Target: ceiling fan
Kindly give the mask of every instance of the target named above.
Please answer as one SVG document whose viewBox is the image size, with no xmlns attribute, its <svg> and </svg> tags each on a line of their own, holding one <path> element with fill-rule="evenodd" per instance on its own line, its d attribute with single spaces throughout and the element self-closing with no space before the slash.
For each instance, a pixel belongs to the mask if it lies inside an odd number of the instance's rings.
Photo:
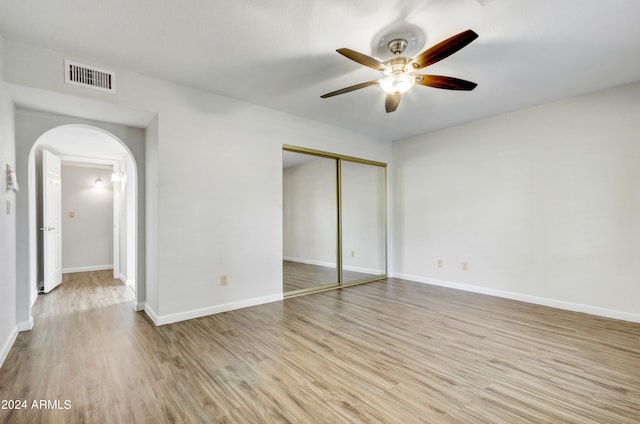
<svg viewBox="0 0 640 424">
<path fill-rule="evenodd" d="M 322 99 L 346 93 L 378 84 L 386 92 L 385 108 L 387 113 L 394 112 L 397 108 L 400 102 L 402 94 L 409 90 L 415 84 L 444 89 L 469 91 L 474 89 L 478 84 L 468 81 L 452 77 L 433 75 L 411 74 L 415 71 L 433 64 L 455 53 L 475 40 L 479 36 L 474 31 L 469 29 L 451 37 L 435 45 L 421 53 L 411 58 L 401 55 L 407 47 L 407 41 L 402 38 L 393 39 L 388 44 L 389 51 L 395 56 L 383 62 L 369 56 L 347 48 L 336 49 L 338 53 L 360 64 L 374 69 L 383 73 L 383 78 L 354 85 L 322 95 Z"/>
</svg>

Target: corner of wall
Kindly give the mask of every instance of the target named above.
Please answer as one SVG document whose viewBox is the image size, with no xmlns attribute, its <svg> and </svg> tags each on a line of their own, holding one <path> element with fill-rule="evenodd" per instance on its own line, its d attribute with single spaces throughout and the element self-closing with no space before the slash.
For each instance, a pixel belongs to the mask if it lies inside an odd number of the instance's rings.
<svg viewBox="0 0 640 424">
<path fill-rule="evenodd" d="M 145 205 L 145 218 L 144 233 L 145 237 L 144 241 L 146 254 L 144 268 L 144 300 L 146 304 L 145 311 L 149 310 L 154 315 L 150 315 L 153 321 L 153 316 L 157 318 L 157 314 L 153 311 L 158 311 L 158 293 L 159 287 L 158 276 L 158 232 L 159 228 L 158 203 L 158 159 L 159 139 L 158 128 L 159 124 L 157 115 L 147 128 L 145 135 L 145 197 L 144 201 Z M 143 270 L 143 267 L 139 267 L 139 272 Z M 137 289 L 140 290 L 140 282 Z M 138 278 L 139 282 L 142 280 Z"/>
<path fill-rule="evenodd" d="M 152 307 L 148 303 L 143 305 L 141 310 L 144 311 L 144 312 L 153 323 L 153 324 L 157 326 L 161 325 L 159 322 L 159 317 L 158 315 Z"/>
<path fill-rule="evenodd" d="M 3 78 L 5 42 L 1 33 L 0 36 L 0 231 L 2 235 L 0 242 L 0 365 L 4 362 L 17 336 L 19 329 L 17 323 L 16 304 L 17 300 L 16 293 L 17 289 L 16 266 L 16 192 L 6 189 L 7 185 L 5 168 L 8 164 L 16 171 L 16 154 L 14 108 L 13 101 L 7 91 Z"/>
</svg>

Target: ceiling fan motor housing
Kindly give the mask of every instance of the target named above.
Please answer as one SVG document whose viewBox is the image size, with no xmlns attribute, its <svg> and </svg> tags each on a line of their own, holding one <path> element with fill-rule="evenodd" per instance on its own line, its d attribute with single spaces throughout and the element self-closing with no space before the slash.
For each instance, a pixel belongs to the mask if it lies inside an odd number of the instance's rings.
<svg viewBox="0 0 640 424">
<path fill-rule="evenodd" d="M 398 38 L 400 39 L 395 39 L 391 40 L 388 44 L 389 51 L 396 56 L 402 54 L 406 49 L 408 45 L 408 44 L 407 40 Z"/>
</svg>

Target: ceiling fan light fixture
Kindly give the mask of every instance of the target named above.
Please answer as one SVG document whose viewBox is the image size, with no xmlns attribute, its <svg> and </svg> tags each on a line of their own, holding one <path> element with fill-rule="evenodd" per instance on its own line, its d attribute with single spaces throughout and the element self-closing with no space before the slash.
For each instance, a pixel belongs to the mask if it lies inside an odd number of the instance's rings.
<svg viewBox="0 0 640 424">
<path fill-rule="evenodd" d="M 402 94 L 408 91 L 415 83 L 415 78 L 413 75 L 405 74 L 396 74 L 394 75 L 390 75 L 384 78 L 380 82 L 380 86 L 386 93 L 391 94 Z"/>
<path fill-rule="evenodd" d="M 394 112 L 399 105 L 402 95 L 417 83 L 422 86 L 451 90 L 471 91 L 476 87 L 476 83 L 452 77 L 437 75 L 416 75 L 411 72 L 427 67 L 444 59 L 463 48 L 476 39 L 478 34 L 469 29 L 460 33 L 448 38 L 412 57 L 404 56 L 405 50 L 418 38 L 412 37 L 408 38 L 397 34 L 382 37 L 377 43 L 378 47 L 386 46 L 392 58 L 382 61 L 359 52 L 346 48 L 337 49 L 338 53 L 359 64 L 383 73 L 383 78 L 353 85 L 321 95 L 320 98 L 327 98 L 361 89 L 375 85 L 379 85 L 386 94 L 385 109 L 387 113 Z"/>
</svg>

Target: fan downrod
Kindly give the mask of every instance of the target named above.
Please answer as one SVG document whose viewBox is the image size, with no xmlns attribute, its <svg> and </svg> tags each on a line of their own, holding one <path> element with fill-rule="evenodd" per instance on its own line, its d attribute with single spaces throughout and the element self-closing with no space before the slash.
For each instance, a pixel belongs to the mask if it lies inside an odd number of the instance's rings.
<svg viewBox="0 0 640 424">
<path fill-rule="evenodd" d="M 389 51 L 396 56 L 397 56 L 403 53 L 406 49 L 408 45 L 408 44 L 407 40 L 399 38 L 398 39 L 394 39 L 389 42 L 388 45 Z"/>
</svg>

